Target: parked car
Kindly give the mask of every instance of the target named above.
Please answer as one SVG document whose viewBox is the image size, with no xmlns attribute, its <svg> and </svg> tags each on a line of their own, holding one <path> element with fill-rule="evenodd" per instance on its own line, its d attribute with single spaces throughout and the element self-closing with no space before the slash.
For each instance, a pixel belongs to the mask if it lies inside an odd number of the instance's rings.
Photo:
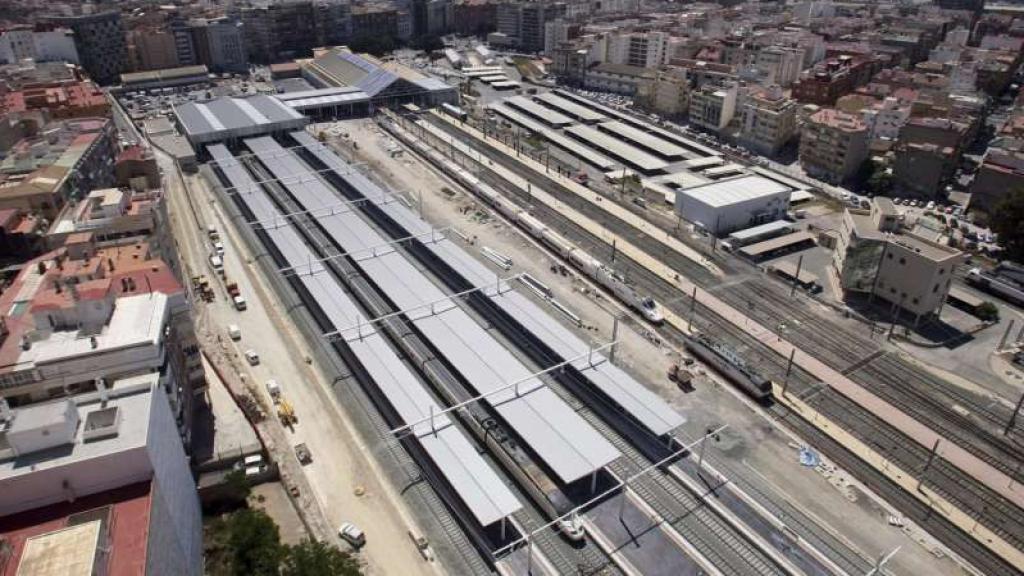
<svg viewBox="0 0 1024 576">
<path fill-rule="evenodd" d="M 344 522 L 339 528 L 339 536 L 356 548 L 362 547 L 366 541 L 365 535 L 362 530 L 355 525 L 349 522 Z"/>
<path fill-rule="evenodd" d="M 245 358 L 250 365 L 254 366 L 260 364 L 260 358 L 258 354 L 255 350 L 249 349 L 244 352 Z"/>
<path fill-rule="evenodd" d="M 228 326 L 228 333 L 231 340 L 235 341 L 239 341 L 241 338 L 241 332 L 239 326 L 232 324 Z"/>
</svg>

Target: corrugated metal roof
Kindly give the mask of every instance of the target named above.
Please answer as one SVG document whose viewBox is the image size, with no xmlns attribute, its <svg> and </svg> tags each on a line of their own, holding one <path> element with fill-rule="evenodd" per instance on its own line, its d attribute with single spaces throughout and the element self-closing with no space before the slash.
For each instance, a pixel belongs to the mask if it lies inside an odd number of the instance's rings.
<svg viewBox="0 0 1024 576">
<path fill-rule="evenodd" d="M 666 159 L 692 159 L 697 155 L 677 145 L 629 125 L 616 120 L 597 124 L 599 129 L 632 142 L 646 151 Z"/>
<path fill-rule="evenodd" d="M 743 241 L 748 239 L 755 238 L 765 235 L 792 229 L 793 225 L 791 222 L 784 220 L 778 220 L 734 232 L 729 234 L 729 238 Z"/>
<path fill-rule="evenodd" d="M 542 136 L 547 140 L 604 171 L 610 170 L 616 166 L 616 162 L 602 155 L 593 149 L 587 147 L 548 128 L 542 124 L 529 118 L 524 115 L 501 104 L 492 104 L 488 107 L 518 125 L 534 133 Z M 428 130 L 432 127 L 427 125 Z"/>
<path fill-rule="evenodd" d="M 713 207 L 720 207 L 760 198 L 779 194 L 791 190 L 782 184 L 758 175 L 749 175 L 715 182 L 683 190 L 678 193 Z"/>
<path fill-rule="evenodd" d="M 535 96 L 534 99 L 548 106 L 558 110 L 583 122 L 594 122 L 605 120 L 606 116 L 598 112 L 571 101 L 551 92 L 545 92 Z"/>
<path fill-rule="evenodd" d="M 523 96 L 516 96 L 504 100 L 505 104 L 526 113 L 530 116 L 538 119 L 550 126 L 558 128 L 571 125 L 575 123 L 573 119 L 563 114 L 540 105 Z"/>
<path fill-rule="evenodd" d="M 439 470 L 453 487 L 481 525 L 490 525 L 520 509 L 521 504 L 447 416 L 436 416 L 433 426 L 428 422 L 415 426 L 413 432 Z M 429 416 L 432 410 L 439 413 L 441 408 L 418 379 L 376 330 L 369 324 L 362 327 L 362 337 L 348 342 L 350 348 L 404 421 L 413 422 Z M 290 266 L 294 267 L 297 277 L 337 329 L 343 329 L 356 324 L 363 315 L 337 282 L 323 267 L 290 225 L 270 226 L 263 229 Z M 237 195 L 260 222 L 288 221 L 223 144 L 209 146 L 210 153 L 235 189 L 251 192 Z"/>
<path fill-rule="evenodd" d="M 244 98 L 223 97 L 215 100 L 204 102 L 191 102 L 175 107 L 174 111 L 184 129 L 185 134 L 194 144 L 215 141 L 234 136 L 249 136 L 273 131 L 298 128 L 308 123 L 308 119 L 272 96 L 262 95 L 255 95 Z"/>
<path fill-rule="evenodd" d="M 494 391 L 506 383 L 522 380 L 518 394 L 511 388 L 494 394 L 485 399 L 510 425 L 519 436 L 554 472 L 563 483 L 570 483 L 601 469 L 619 456 L 619 452 L 538 378 L 529 378 L 532 373 L 518 358 L 460 307 L 451 304 L 437 306 L 434 315 L 428 307 L 406 314 L 416 326 L 479 393 Z M 361 268 L 397 307 L 406 311 L 445 298 L 446 294 L 400 253 L 393 251 L 360 261 Z M 304 209 L 316 209 L 336 201 L 336 195 L 317 179 L 288 185 L 291 176 L 310 173 L 308 169 L 270 138 L 247 140 L 250 150 L 267 156 L 272 172 L 287 185 Z M 355 212 L 346 212 L 317 218 L 345 251 L 350 253 L 387 243 L 385 239 Z M 379 189 L 356 171 L 350 171 L 347 178 L 369 197 L 379 197 Z M 301 131 L 293 136 L 309 148 L 312 138 Z"/>
<path fill-rule="evenodd" d="M 644 173 L 648 173 L 664 169 L 669 163 L 638 148 L 606 134 L 590 126 L 584 125 L 577 125 L 566 128 L 565 132 L 603 151 L 607 154 L 625 163 L 630 167 Z"/>
</svg>

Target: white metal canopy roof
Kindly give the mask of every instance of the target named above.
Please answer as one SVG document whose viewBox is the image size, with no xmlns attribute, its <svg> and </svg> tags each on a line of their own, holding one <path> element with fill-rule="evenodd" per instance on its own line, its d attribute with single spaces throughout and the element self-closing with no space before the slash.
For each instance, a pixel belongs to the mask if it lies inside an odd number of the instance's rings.
<svg viewBox="0 0 1024 576">
<path fill-rule="evenodd" d="M 233 186 L 237 195 L 249 209 L 294 273 L 336 329 L 342 329 L 356 324 L 363 315 L 337 282 L 324 268 L 259 185 L 255 183 L 246 170 L 223 145 L 209 146 L 210 154 Z M 433 428 L 428 421 L 415 426 L 412 431 L 436 466 L 483 527 L 489 525 L 521 509 L 521 504 L 446 415 L 435 417 Z M 415 422 L 430 416 L 432 405 L 434 413 L 442 410 L 421 383 L 372 325 L 362 326 L 362 337 L 348 342 L 349 346 L 404 422 Z"/>
<path fill-rule="evenodd" d="M 433 314 L 429 307 L 406 314 L 428 339 L 481 395 L 522 379 L 518 394 L 511 388 L 494 394 L 485 399 L 509 424 L 519 436 L 565 484 L 593 474 L 618 457 L 620 453 L 538 378 L 529 378 L 533 372 L 461 308 L 450 302 L 436 306 Z M 392 251 L 358 261 L 364 272 L 399 309 L 406 310 L 445 299 L 446 295 L 400 252 Z M 337 196 L 317 178 L 295 183 L 295 176 L 308 175 L 311 170 L 270 138 L 258 138 L 245 141 L 258 156 L 267 158 L 266 164 L 273 174 L 286 185 L 305 210 L 317 209 L 337 202 Z M 348 253 L 388 243 L 383 237 L 356 213 L 348 212 L 317 217 L 329 235 Z M 301 132 L 293 135 L 308 148 L 313 138 Z M 351 171 L 349 177 L 356 177 L 357 172 Z"/>
<path fill-rule="evenodd" d="M 545 312 L 532 301 L 516 291 L 508 291 L 503 288 L 499 296 L 494 276 L 485 266 L 452 241 L 444 238 L 427 244 L 427 248 L 458 271 L 468 280 L 494 298 L 497 305 L 508 312 L 564 359 L 574 358 L 588 352 L 589 345 Z M 684 419 L 656 394 L 649 390 L 627 373 L 607 360 L 601 353 L 594 353 L 592 363 L 584 358 L 573 363 L 594 385 L 613 400 L 656 436 L 662 436 L 682 424 Z M 299 141 L 341 177 L 348 180 L 390 216 L 403 226 L 410 235 L 427 235 L 432 228 L 403 204 L 379 200 L 386 197 L 385 191 L 355 171 L 341 159 L 307 134 L 297 133 L 293 136 L 303 135 Z"/>
</svg>

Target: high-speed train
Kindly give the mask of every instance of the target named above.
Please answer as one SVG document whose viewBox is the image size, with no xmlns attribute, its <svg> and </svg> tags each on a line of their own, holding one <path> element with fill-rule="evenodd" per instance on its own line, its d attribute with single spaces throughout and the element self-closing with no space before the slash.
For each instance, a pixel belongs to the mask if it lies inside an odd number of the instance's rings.
<svg viewBox="0 0 1024 576">
<path fill-rule="evenodd" d="M 645 319 L 654 324 L 661 324 L 664 319 L 659 306 L 653 299 L 638 292 L 626 282 L 623 277 L 507 199 L 492 187 L 482 181 L 470 171 L 463 168 L 423 141 L 409 139 L 409 133 L 404 131 L 393 131 L 397 136 L 418 150 L 446 173 L 457 180 L 500 213 L 520 226 L 571 263 L 584 274 L 610 291 L 623 302 L 641 314 Z"/>
</svg>

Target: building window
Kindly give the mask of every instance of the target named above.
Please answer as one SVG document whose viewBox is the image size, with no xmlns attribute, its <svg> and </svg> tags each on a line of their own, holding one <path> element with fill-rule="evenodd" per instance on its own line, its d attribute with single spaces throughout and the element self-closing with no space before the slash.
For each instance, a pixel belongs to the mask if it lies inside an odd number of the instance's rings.
<svg viewBox="0 0 1024 576">
<path fill-rule="evenodd" d="M 937 292 L 939 288 L 939 284 L 937 284 L 933 286 L 933 293 L 937 293 Z"/>
<path fill-rule="evenodd" d="M 893 258 L 893 254 L 889 253 L 888 252 L 887 257 L 890 260 L 894 259 Z"/>
<path fill-rule="evenodd" d="M 906 263 L 906 259 L 903 257 L 901 257 L 899 261 L 899 262 L 901 265 L 905 265 Z"/>
<path fill-rule="evenodd" d="M 912 299 L 912 303 L 915 305 L 917 305 L 919 302 L 919 298 L 915 297 Z"/>
</svg>

